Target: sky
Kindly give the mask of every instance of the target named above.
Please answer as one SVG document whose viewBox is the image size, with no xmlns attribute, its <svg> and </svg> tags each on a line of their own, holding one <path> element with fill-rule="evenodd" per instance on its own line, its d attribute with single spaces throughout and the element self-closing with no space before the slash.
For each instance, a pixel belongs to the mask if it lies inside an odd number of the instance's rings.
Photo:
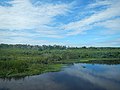
<svg viewBox="0 0 120 90">
<path fill-rule="evenodd" d="M 42 45 L 53 45 L 58 44 L 56 45 L 76 46 L 80 47 L 83 46 L 110 47 L 120 47 L 120 0 L 0 0 L 0 43 L 11 44 L 21 44 Z"/>
</svg>

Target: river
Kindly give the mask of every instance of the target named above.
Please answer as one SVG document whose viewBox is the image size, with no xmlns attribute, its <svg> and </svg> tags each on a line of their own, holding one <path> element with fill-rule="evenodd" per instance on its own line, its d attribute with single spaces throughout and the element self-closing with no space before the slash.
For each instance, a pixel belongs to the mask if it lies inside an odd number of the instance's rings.
<svg viewBox="0 0 120 90">
<path fill-rule="evenodd" d="M 24 78 L 16 79 L 15 78 L 9 79 L 0 79 L 0 90 L 120 90 L 120 64 L 115 65 L 97 64 L 90 64 L 78 63 L 80 64 L 75 64 L 67 66 L 62 68 L 62 70 L 58 72 L 53 72 L 45 73 L 40 75 L 28 76 Z"/>
</svg>

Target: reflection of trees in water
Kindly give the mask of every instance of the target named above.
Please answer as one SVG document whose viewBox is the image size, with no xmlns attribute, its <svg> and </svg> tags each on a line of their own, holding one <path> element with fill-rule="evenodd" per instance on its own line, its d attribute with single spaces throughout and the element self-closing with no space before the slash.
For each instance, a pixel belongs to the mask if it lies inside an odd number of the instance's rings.
<svg viewBox="0 0 120 90">
<path fill-rule="evenodd" d="M 86 63 L 89 63 L 96 64 L 94 63 L 99 64 L 106 64 L 111 65 L 116 64 L 120 64 L 120 60 L 91 60 Z"/>
<path fill-rule="evenodd" d="M 26 76 L 18 76 L 14 77 L 6 77 L 8 78 L 4 77 L 0 78 L 1 79 L 4 81 L 11 81 L 12 79 L 17 80 L 22 80 L 20 79 L 24 80 Z M 29 77 L 28 75 L 27 77 Z M 2 90 L 4 90 L 3 88 Z M 1 87 L 0 89 L 1 90 Z M 6 89 L 5 88 L 5 90 L 6 90 Z"/>
<path fill-rule="evenodd" d="M 3 87 L 4 88 L 0 88 L 0 90 L 11 90 L 9 88 Z"/>
</svg>

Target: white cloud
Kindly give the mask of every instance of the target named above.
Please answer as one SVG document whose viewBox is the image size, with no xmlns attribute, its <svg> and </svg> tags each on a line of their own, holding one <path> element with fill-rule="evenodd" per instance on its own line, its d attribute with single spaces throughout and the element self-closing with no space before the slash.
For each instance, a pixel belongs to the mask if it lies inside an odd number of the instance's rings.
<svg viewBox="0 0 120 90">
<path fill-rule="evenodd" d="M 107 40 L 96 43 L 100 46 L 101 45 L 109 47 L 107 46 L 118 46 L 119 48 L 120 42 L 120 38 L 116 38 L 118 39 Z"/>
<path fill-rule="evenodd" d="M 81 34 L 85 34 L 87 30 L 89 30 L 96 26 L 99 26 L 107 28 L 106 31 L 107 29 L 106 33 L 110 34 L 114 34 L 120 31 L 120 27 L 119 25 L 120 21 L 119 16 L 120 18 L 120 9 L 119 4 L 120 6 L 120 1 L 118 0 L 98 0 L 94 3 L 89 4 L 88 7 L 85 8 L 85 12 L 84 10 L 74 10 L 76 9 L 74 8 L 79 9 L 79 7 L 75 2 L 73 6 L 73 4 L 74 0 L 72 3 L 59 3 L 55 4 L 51 3 L 43 3 L 39 0 L 35 3 L 33 4 L 29 1 L 31 0 L 14 0 L 9 2 L 12 6 L 7 6 L 9 7 L 4 6 L 0 6 L 0 42 L 9 43 L 16 43 L 14 42 L 23 43 L 27 42 L 30 43 L 30 40 L 32 44 L 37 43 L 39 44 L 40 42 L 44 44 L 44 41 L 40 40 L 42 38 L 40 37 L 55 38 L 60 38 L 58 39 L 64 38 L 68 36 L 71 36 Z M 66 18 L 65 22 L 64 22 L 63 18 L 62 20 L 58 20 L 57 21 L 56 16 L 63 16 L 61 15 L 66 16 Z M 95 8 L 101 6 L 101 7 L 105 5 L 106 6 L 108 6 L 102 10 L 99 11 L 95 10 Z M 32 40 L 31 38 L 40 39 L 38 40 Z M 66 44 L 73 45 L 72 43 L 68 43 L 64 42 Z M 76 17 L 75 17 L 72 16 L 72 14 L 76 14 L 76 15 Z M 72 21 L 77 17 L 77 21 Z M 82 19 L 81 19 L 84 15 L 85 13 L 85 17 Z M 77 16 L 78 15 L 84 14 L 81 16 Z M 47 41 L 46 43 L 52 43 Z M 69 23 L 67 24 L 63 24 L 65 23 Z M 67 20 L 69 19 L 70 17 L 70 20 Z M 20 38 L 15 38 L 18 37 Z"/>
<path fill-rule="evenodd" d="M 4 37 L 32 37 L 30 38 L 35 37 L 37 38 L 38 36 L 38 38 L 43 37 L 58 38 L 63 38 L 63 36 L 60 36 L 56 34 L 58 33 L 54 31 L 56 30 L 46 30 L 40 29 L 42 30 L 35 30 L 37 31 L 34 30 L 33 32 L 29 32 L 29 29 L 28 31 L 26 30 L 18 30 L 20 31 L 16 30 L 12 30 L 14 31 L 8 30 L 0 30 L 0 35 L 2 40 Z"/>
<path fill-rule="evenodd" d="M 109 22 L 106 21 L 110 19 L 112 18 L 116 18 L 114 17 L 120 16 L 120 9 L 119 4 L 120 6 L 120 1 L 118 0 L 115 1 L 117 2 L 111 2 L 113 3 L 109 2 L 111 3 L 107 9 L 100 11 L 96 11 L 96 13 L 84 19 L 78 21 L 67 23 L 69 24 L 65 25 L 62 27 L 63 29 L 71 31 L 70 34 L 68 31 L 68 35 L 73 35 L 77 34 L 75 35 L 82 33 L 87 30 L 88 30 L 98 24 L 95 23 L 98 23 L 103 22 L 101 23 L 105 22 L 109 24 L 111 22 L 107 21 Z M 98 2 L 94 3 L 94 6 L 97 6 L 98 4 L 98 6 L 102 4 L 106 5 L 110 4 L 108 2 L 108 0 L 105 1 L 107 2 L 103 1 L 106 3 L 100 3 Z M 107 26 L 111 29 L 113 27 Z M 116 24 L 117 28 L 118 26 L 117 25 L 119 24 Z"/>
<path fill-rule="evenodd" d="M 54 19 L 55 16 L 60 15 L 64 15 L 68 12 L 69 12 L 70 5 L 68 4 L 49 4 L 51 3 L 43 4 L 35 6 L 28 0 L 14 0 L 8 3 L 12 4 L 12 7 L 6 7 L 0 6 L 0 29 L 18 30 L 25 29 L 39 29 L 36 27 L 40 26 L 53 23 Z"/>
<path fill-rule="evenodd" d="M 109 0 L 96 0 L 96 2 L 91 4 L 89 4 L 87 8 L 89 9 L 90 8 L 95 8 L 99 6 L 107 6 L 112 4 L 113 2 L 111 0 L 107 1 Z"/>
<path fill-rule="evenodd" d="M 39 45 L 47 43 L 46 44 L 49 42 L 45 40 L 34 40 L 29 38 L 23 37 L 18 37 L 20 36 L 16 37 L 12 37 L 0 39 L 1 44 L 2 43 L 6 43 L 7 42 L 9 44 L 30 44 L 34 45 L 39 44 Z"/>
<path fill-rule="evenodd" d="M 114 34 L 120 32 L 120 18 L 115 18 L 117 19 L 108 20 L 104 22 L 98 23 L 96 25 L 102 26 L 108 29 L 110 30 L 108 30 L 105 32 L 103 33 L 105 34 Z"/>
</svg>

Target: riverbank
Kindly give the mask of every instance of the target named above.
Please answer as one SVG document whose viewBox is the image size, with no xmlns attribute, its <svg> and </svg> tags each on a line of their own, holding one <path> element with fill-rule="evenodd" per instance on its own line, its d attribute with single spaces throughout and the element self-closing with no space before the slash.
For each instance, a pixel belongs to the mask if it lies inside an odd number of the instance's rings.
<svg viewBox="0 0 120 90">
<path fill-rule="evenodd" d="M 0 44 L 0 77 L 14 77 L 29 76 L 37 74 L 41 74 L 41 73 L 57 71 L 61 70 L 62 67 L 67 64 L 80 63 L 98 63 L 115 64 L 119 64 L 120 62 L 120 48 L 99 47 L 94 47 L 87 48 L 85 47 L 79 48 L 60 46 L 54 45 L 56 46 L 39 46 L 21 45 L 14 45 Z"/>
<path fill-rule="evenodd" d="M 105 59 L 107 58 L 103 59 L 104 58 L 100 59 L 91 59 L 75 60 L 63 60 L 61 63 L 60 61 L 53 64 L 44 64 L 34 63 L 30 64 L 30 62 L 25 65 L 26 62 L 24 61 L 19 61 L 19 63 L 13 62 L 14 61 L 6 62 L 0 62 L 0 65 L 5 65 L 6 67 L 2 70 L 0 72 L 0 78 L 7 78 L 18 77 L 22 77 L 36 75 L 48 72 L 56 72 L 61 70 L 63 66 L 64 66 L 75 63 L 88 63 L 97 64 L 95 63 L 100 64 L 120 64 L 120 59 L 116 58 L 112 59 L 109 58 Z M 9 64 L 12 63 L 16 65 L 17 66 L 15 69 L 15 66 L 11 66 L 7 65 Z M 10 68 L 8 69 L 7 67 L 9 66 Z"/>
</svg>

